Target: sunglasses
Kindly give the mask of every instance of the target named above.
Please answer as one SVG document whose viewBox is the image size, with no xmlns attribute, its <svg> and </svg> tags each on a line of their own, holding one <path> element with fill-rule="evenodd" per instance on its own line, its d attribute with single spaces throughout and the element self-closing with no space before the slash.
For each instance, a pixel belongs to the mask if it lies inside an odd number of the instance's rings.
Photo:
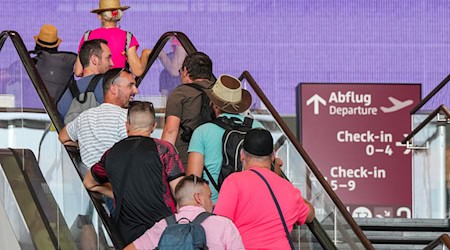
<svg viewBox="0 0 450 250">
<path fill-rule="evenodd" d="M 123 72 L 131 73 L 128 69 L 124 68 L 114 68 L 116 69 L 111 69 L 105 73 L 104 79 L 107 79 L 104 81 L 108 81 L 108 79 L 112 79 L 110 80 L 109 80 L 113 85 L 116 80 L 121 74 Z"/>
<path fill-rule="evenodd" d="M 206 180 L 193 174 L 190 175 L 186 177 L 188 178 L 192 178 L 193 180 L 194 186 L 198 184 L 196 183 L 205 184 L 209 185 L 209 182 Z"/>
<path fill-rule="evenodd" d="M 155 110 L 152 102 L 146 101 L 132 101 L 130 102 L 129 103 L 129 109 L 132 109 L 133 107 L 140 106 L 143 108 L 147 108 L 153 113 L 155 113 Z"/>
</svg>

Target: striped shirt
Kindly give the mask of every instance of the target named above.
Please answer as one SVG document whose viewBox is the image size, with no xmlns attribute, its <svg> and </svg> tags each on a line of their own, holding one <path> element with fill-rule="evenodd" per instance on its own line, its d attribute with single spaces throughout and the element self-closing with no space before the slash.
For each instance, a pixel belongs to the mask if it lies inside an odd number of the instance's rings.
<svg viewBox="0 0 450 250">
<path fill-rule="evenodd" d="M 108 103 L 104 103 L 99 106 L 82 112 L 77 118 L 68 124 L 66 128 L 68 135 L 72 141 L 78 141 L 80 152 L 82 162 L 88 167 L 90 167 L 100 160 L 101 157 L 106 150 L 110 148 L 117 142 L 127 137 L 126 126 L 127 110 L 113 104 Z"/>
</svg>

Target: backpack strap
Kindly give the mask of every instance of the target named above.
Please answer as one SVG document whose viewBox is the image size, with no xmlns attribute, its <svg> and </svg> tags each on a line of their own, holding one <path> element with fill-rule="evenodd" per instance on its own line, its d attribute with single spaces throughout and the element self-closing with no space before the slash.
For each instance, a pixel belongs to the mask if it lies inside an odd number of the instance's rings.
<svg viewBox="0 0 450 250">
<path fill-rule="evenodd" d="M 87 30 L 84 34 L 84 41 L 88 41 L 91 31 L 92 30 Z"/>
<path fill-rule="evenodd" d="M 128 54 L 127 55 L 128 50 L 130 47 L 131 42 L 133 35 L 131 32 L 127 31 L 126 34 L 126 41 L 124 50 L 125 52 L 126 57 Z"/>
<path fill-rule="evenodd" d="M 209 180 L 214 187 L 217 191 L 218 193 L 220 190 L 220 189 L 218 185 L 215 181 L 208 169 L 207 170 L 206 166 L 204 166 L 204 170 L 206 174 L 207 175 Z"/>
<path fill-rule="evenodd" d="M 231 130 L 237 128 L 235 127 L 244 126 L 250 128 L 251 128 L 253 122 L 253 118 L 245 117 L 243 122 L 238 118 L 234 117 L 230 117 L 230 118 L 223 116 L 217 118 L 210 121 L 210 122 L 219 126 L 226 130 Z M 220 189 L 220 188 L 218 184 L 214 179 L 208 169 L 204 165 L 204 170 L 209 180 L 213 186 L 219 193 Z"/>
<path fill-rule="evenodd" d="M 131 41 L 133 36 L 131 32 L 127 31 L 126 34 L 126 40 L 124 50 L 126 59 L 125 64 L 125 69 L 130 70 L 130 66 L 128 62 L 128 50 L 130 47 Z"/>
<path fill-rule="evenodd" d="M 83 98 L 84 99 L 80 100 L 80 93 L 76 96 L 77 100 L 81 103 L 85 103 L 87 98 L 87 93 L 90 92 L 94 92 L 95 89 L 98 83 L 103 76 L 103 74 L 96 74 L 91 80 L 85 92 L 84 93 Z M 78 91 L 79 93 L 79 90 Z"/>
<path fill-rule="evenodd" d="M 242 124 L 243 126 L 251 128 L 253 123 L 253 119 L 249 117 L 245 117 L 243 122 Z"/>
<path fill-rule="evenodd" d="M 174 214 L 170 214 L 172 215 L 166 217 L 165 219 L 167 223 L 167 225 L 172 225 L 177 224 L 176 218 Z"/>
<path fill-rule="evenodd" d="M 195 224 L 200 224 L 207 218 L 212 215 L 215 215 L 209 212 L 205 211 L 196 216 L 196 218 L 191 222 Z"/>
<path fill-rule="evenodd" d="M 86 90 L 86 92 L 93 92 L 95 89 L 97 85 L 100 80 L 101 79 L 103 78 L 103 74 L 96 74 L 91 80 L 89 85 L 88 86 Z"/>
<path fill-rule="evenodd" d="M 77 101 L 80 94 L 80 92 L 73 75 L 72 74 L 70 81 L 69 79 L 68 87 L 73 97 L 77 98 Z"/>
<path fill-rule="evenodd" d="M 238 127 L 245 127 L 250 128 L 252 127 L 253 119 L 245 116 L 244 121 L 242 121 L 238 118 L 234 117 L 231 117 L 229 118 L 225 116 L 222 116 L 212 120 L 211 122 L 221 127 L 226 130 L 238 129 Z"/>
<path fill-rule="evenodd" d="M 226 130 L 231 130 L 233 128 L 231 124 L 230 118 L 224 117 L 226 116 L 220 116 L 222 117 L 217 117 L 217 118 L 212 120 L 211 123 L 215 124 L 220 127 Z"/>
</svg>

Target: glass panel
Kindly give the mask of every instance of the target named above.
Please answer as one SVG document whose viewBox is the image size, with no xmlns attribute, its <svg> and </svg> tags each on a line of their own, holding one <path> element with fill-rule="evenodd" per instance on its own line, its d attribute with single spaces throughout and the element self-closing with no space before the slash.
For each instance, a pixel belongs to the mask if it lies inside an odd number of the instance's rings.
<svg viewBox="0 0 450 250">
<path fill-rule="evenodd" d="M 152 64 L 144 79 L 139 86 L 139 94 L 135 96 L 134 100 L 149 101 L 153 102 L 156 112 L 158 126 L 151 136 L 155 138 L 160 138 L 164 127 L 164 116 L 167 98 L 172 90 L 176 88 L 181 83 L 181 79 L 179 70 L 181 69 L 183 61 L 187 54 L 185 50 L 175 37 L 171 37 L 167 42 L 164 48 L 159 55 L 158 59 Z"/>
<path fill-rule="evenodd" d="M 442 219 L 448 218 L 449 212 L 449 207 L 447 202 L 448 191 L 446 183 L 449 179 L 447 168 L 449 164 L 446 160 L 447 158 L 446 144 L 449 127 L 447 125 L 446 116 L 439 115 L 435 117 L 410 140 L 413 159 L 413 218 Z M 413 129 L 421 123 L 428 117 L 428 114 L 415 114 L 413 117 Z"/>
<path fill-rule="evenodd" d="M 56 200 L 58 206 L 52 208 L 45 204 L 41 204 L 47 206 L 45 210 L 51 228 L 58 241 L 58 245 L 64 249 L 75 243 L 77 248 L 88 247 L 93 249 L 106 248 L 112 245 L 104 232 L 102 224 L 92 203 L 73 164 L 58 139 L 57 133 L 53 127 L 40 99 L 25 70 L 10 39 L 8 39 L 0 52 L 0 134 L 0 148 L 21 148 L 30 149 L 36 158 L 43 176 L 47 184 L 42 187 L 51 199 Z M 23 158 L 24 167 L 32 163 L 33 159 Z"/>
<path fill-rule="evenodd" d="M 253 101 L 249 114 L 262 123 L 264 127 L 272 133 L 274 139 L 277 157 L 281 158 L 284 163 L 282 169 L 286 176 L 301 192 L 304 198 L 310 201 L 315 208 L 316 212 L 316 219 L 320 222 L 330 238 L 335 244 L 337 248 L 363 249 L 362 243 L 358 242 L 358 238 L 332 200 L 320 184 L 314 174 L 311 172 L 309 167 L 291 142 L 284 133 L 269 111 L 265 108 L 263 103 L 255 93 L 248 82 L 244 79 L 242 82 L 244 87 L 252 93 Z M 307 226 L 301 226 L 297 239 L 301 246 L 308 245 L 312 248 L 320 248 L 316 240 L 307 228 Z"/>
</svg>

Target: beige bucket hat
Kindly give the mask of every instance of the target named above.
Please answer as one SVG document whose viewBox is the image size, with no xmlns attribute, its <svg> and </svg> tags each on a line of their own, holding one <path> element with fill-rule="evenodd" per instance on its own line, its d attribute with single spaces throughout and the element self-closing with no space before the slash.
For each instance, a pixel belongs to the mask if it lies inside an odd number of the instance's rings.
<svg viewBox="0 0 450 250">
<path fill-rule="evenodd" d="M 216 81 L 214 85 L 210 91 L 206 91 L 211 101 L 223 111 L 227 113 L 237 114 L 245 111 L 251 106 L 252 100 L 251 94 L 246 90 L 242 89 L 242 85 L 240 80 L 232 76 L 228 75 L 221 75 Z"/>
<path fill-rule="evenodd" d="M 91 13 L 100 13 L 104 11 L 113 10 L 126 10 L 130 8 L 130 6 L 121 6 L 119 0 L 100 0 L 99 3 L 99 8 L 97 9 L 92 10 Z"/>
<path fill-rule="evenodd" d="M 59 46 L 62 41 L 63 40 L 58 37 L 58 32 L 56 27 L 50 24 L 44 24 L 41 28 L 39 34 L 35 36 L 34 37 L 35 43 L 43 47 L 50 48 L 54 48 Z"/>
</svg>

